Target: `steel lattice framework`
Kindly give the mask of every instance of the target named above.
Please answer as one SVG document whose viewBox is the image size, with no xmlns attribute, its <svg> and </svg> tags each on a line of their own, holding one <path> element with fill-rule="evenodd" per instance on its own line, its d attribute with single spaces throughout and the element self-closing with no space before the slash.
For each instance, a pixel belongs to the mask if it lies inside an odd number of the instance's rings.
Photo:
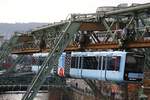
<svg viewBox="0 0 150 100">
<path fill-rule="evenodd" d="M 40 86 L 44 81 L 46 77 L 50 72 L 52 68 L 56 65 L 59 57 L 64 50 L 67 51 L 89 50 L 93 50 L 114 49 L 140 48 L 149 48 L 150 46 L 149 31 L 146 32 L 145 30 L 150 28 L 150 20 L 149 18 L 150 14 L 149 9 L 150 11 L 150 4 L 142 4 L 144 5 L 133 6 L 125 8 L 122 9 L 118 8 L 112 11 L 97 11 L 96 13 L 84 14 L 72 14 L 70 18 L 70 19 L 57 23 L 49 24 L 49 25 L 34 29 L 30 32 L 25 34 L 27 37 L 31 37 L 31 40 L 28 40 L 24 39 L 20 42 L 15 45 L 12 49 L 13 49 L 12 53 L 18 54 L 22 54 L 40 52 L 48 52 L 49 54 L 48 56 L 43 63 L 41 68 L 38 73 L 34 78 L 32 82 L 30 87 L 28 89 L 22 100 L 32 100 L 38 91 L 40 87 Z M 117 32 L 121 29 L 123 30 L 124 28 L 129 29 L 131 32 L 118 39 L 118 34 Z M 123 43 L 120 47 L 120 39 L 123 40 Z M 87 83 L 92 84 L 94 83 L 87 81 Z M 52 63 L 48 66 L 48 62 Z M 141 51 L 144 51 L 148 49 L 145 49 Z M 8 52 L 10 53 L 11 48 Z M 5 57 L 0 57 L 3 58 Z"/>
</svg>

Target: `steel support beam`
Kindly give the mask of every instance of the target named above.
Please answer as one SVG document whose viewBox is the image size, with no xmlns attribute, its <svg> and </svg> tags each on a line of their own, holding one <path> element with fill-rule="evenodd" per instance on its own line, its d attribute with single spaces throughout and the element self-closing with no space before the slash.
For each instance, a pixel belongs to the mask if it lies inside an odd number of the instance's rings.
<svg viewBox="0 0 150 100">
<path fill-rule="evenodd" d="M 150 3 L 146 3 L 148 4 L 143 4 L 136 6 L 132 7 L 132 6 L 128 8 L 124 9 L 116 10 L 108 12 L 105 13 L 105 16 L 115 15 L 129 13 L 134 12 L 136 12 L 134 11 L 139 12 L 146 9 L 150 9 Z"/>
<path fill-rule="evenodd" d="M 94 50 L 103 49 L 118 49 L 120 48 L 118 43 L 116 42 L 99 42 L 101 43 L 89 44 L 83 49 L 90 49 Z M 126 47 L 129 48 L 149 48 L 150 46 L 150 40 L 138 40 L 136 41 L 132 41 L 129 43 L 128 43 Z M 12 53 L 17 54 L 25 54 L 32 53 L 36 53 L 40 52 L 38 50 L 40 49 L 34 48 L 26 50 L 24 50 L 26 51 L 22 50 L 16 52 L 12 52 Z M 65 50 L 66 51 L 78 51 L 81 49 L 76 45 L 70 45 L 66 47 Z M 43 50 L 43 52 L 47 52 L 51 49 L 49 48 L 47 48 Z"/>
<path fill-rule="evenodd" d="M 112 26 L 114 25 L 115 21 L 112 21 L 111 25 L 110 26 L 108 25 L 106 20 L 104 19 L 102 19 L 102 23 L 103 23 L 107 31 L 106 33 L 108 37 L 106 37 L 105 41 L 104 39 L 105 43 L 109 38 L 109 37 L 114 35 L 111 29 Z"/>
<path fill-rule="evenodd" d="M 90 44 L 85 47 L 84 49 L 90 49 L 95 50 L 106 49 L 104 50 L 109 49 L 119 49 L 120 48 L 118 43 L 114 42 L 104 42 L 102 43 Z M 141 41 L 138 40 L 136 41 L 132 41 L 126 45 L 126 48 L 149 48 L 150 46 L 150 40 L 139 40 Z M 69 46 L 64 50 L 67 51 L 78 51 L 81 49 L 79 47 L 75 46 Z"/>
<path fill-rule="evenodd" d="M 52 48 L 52 51 L 51 49 L 47 58 L 46 58 L 41 67 L 41 68 L 38 73 L 34 78 L 32 81 L 31 85 L 28 89 L 24 96 L 23 96 L 22 100 L 33 100 L 33 99 L 38 91 L 40 87 L 40 86 L 44 81 L 51 71 L 54 66 L 58 66 L 54 64 L 58 61 L 58 60 L 61 54 L 69 43 L 73 37 L 76 32 L 78 31 L 80 24 L 78 23 L 74 23 L 70 22 L 66 28 L 63 33 L 61 33 L 56 43 L 54 48 Z M 49 61 L 51 65 L 49 67 L 47 64 Z"/>
</svg>

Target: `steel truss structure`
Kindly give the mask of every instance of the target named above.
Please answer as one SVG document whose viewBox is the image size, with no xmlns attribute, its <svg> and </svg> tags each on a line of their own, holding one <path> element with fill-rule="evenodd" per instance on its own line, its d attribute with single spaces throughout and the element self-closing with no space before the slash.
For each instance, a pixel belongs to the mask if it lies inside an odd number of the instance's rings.
<svg viewBox="0 0 150 100">
<path fill-rule="evenodd" d="M 23 40 L 23 41 L 18 43 L 14 46 L 13 47 L 12 53 L 18 54 L 22 54 L 40 52 L 48 52 L 49 54 L 48 56 L 43 63 L 41 68 L 38 73 L 33 79 L 30 86 L 25 94 L 22 99 L 23 100 L 33 100 L 34 97 L 38 91 L 41 85 L 49 74 L 53 67 L 57 65 L 57 62 L 59 57 L 64 50 L 67 51 L 90 50 L 116 49 L 137 48 L 149 48 L 150 46 L 150 35 L 149 31 L 150 25 L 150 20 L 149 18 L 150 14 L 149 9 L 150 11 L 150 4 L 142 4 L 144 5 L 140 5 L 128 7 L 123 9 L 118 9 L 120 8 L 110 11 L 97 11 L 96 13 L 86 14 L 72 14 L 70 18 L 70 19 L 57 23 L 49 24 L 49 25 L 34 29 L 31 32 L 27 33 L 26 32 L 27 36 L 31 37 L 32 39 L 28 41 Z M 118 33 L 121 29 L 121 34 L 125 28 L 127 30 L 129 31 L 124 34 L 119 35 Z M 94 83 L 87 81 L 87 83 L 92 84 Z M 51 65 L 47 65 L 49 61 Z"/>
</svg>

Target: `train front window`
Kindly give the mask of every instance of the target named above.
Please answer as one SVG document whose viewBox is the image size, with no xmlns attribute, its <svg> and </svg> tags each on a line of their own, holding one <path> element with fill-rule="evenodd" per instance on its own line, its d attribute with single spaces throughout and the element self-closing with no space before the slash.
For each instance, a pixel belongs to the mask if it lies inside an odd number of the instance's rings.
<svg viewBox="0 0 150 100">
<path fill-rule="evenodd" d="M 98 59 L 95 58 L 97 57 L 83 57 L 83 67 L 81 68 L 86 69 L 97 69 L 98 65 Z"/>
<path fill-rule="evenodd" d="M 142 81 L 143 77 L 144 62 L 145 58 L 143 54 L 128 53 L 126 57 L 125 68 L 124 79 L 127 81 Z"/>
<path fill-rule="evenodd" d="M 126 64 L 125 62 L 126 67 L 125 68 L 127 72 L 143 72 L 144 62 L 144 56 L 143 55 L 135 54 L 128 54 L 126 58 Z"/>
</svg>

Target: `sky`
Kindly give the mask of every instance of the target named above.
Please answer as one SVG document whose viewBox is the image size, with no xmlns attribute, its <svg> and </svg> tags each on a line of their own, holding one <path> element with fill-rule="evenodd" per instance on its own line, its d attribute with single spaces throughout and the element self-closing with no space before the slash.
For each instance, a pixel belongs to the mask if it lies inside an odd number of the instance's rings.
<svg viewBox="0 0 150 100">
<path fill-rule="evenodd" d="M 96 12 L 96 8 L 102 6 L 116 6 L 121 3 L 128 3 L 129 5 L 132 3 L 146 3 L 150 2 L 150 0 L 0 0 L 0 23 L 19 23 L 38 22 L 47 22 L 45 23 L 57 22 L 61 20 L 65 20 L 69 14 L 76 13 L 92 13 Z"/>
</svg>

